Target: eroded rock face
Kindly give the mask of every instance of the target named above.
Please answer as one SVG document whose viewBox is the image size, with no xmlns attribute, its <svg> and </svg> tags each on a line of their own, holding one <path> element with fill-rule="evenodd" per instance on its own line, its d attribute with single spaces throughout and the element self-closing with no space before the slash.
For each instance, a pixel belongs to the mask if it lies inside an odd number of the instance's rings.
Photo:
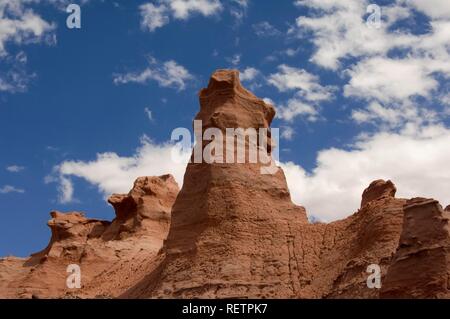
<svg viewBox="0 0 450 319">
<path fill-rule="evenodd" d="M 107 200 L 116 210 L 116 217 L 112 222 L 90 219 L 78 212 L 66 213 L 52 212 L 49 226 L 53 232 L 49 245 L 42 251 L 26 259 L 10 257 L 0 259 L 0 297 L 44 298 L 48 297 L 195 298 L 411 298 L 448 298 L 450 284 L 449 227 L 450 205 L 444 211 L 437 201 L 423 198 L 405 199 L 395 198 L 396 188 L 392 181 L 376 180 L 363 191 L 360 209 L 352 216 L 329 224 L 308 222 L 305 209 L 292 203 L 283 171 L 279 169 L 273 174 L 262 174 L 262 169 L 267 163 L 259 159 L 252 163 L 211 163 L 204 160 L 187 165 L 183 186 L 180 193 L 172 175 L 138 178 L 129 194 L 114 194 Z M 202 133 L 209 129 L 215 129 L 225 134 L 227 128 L 268 129 L 275 114 L 274 108 L 243 88 L 240 83 L 238 72 L 233 70 L 219 70 L 213 74 L 207 88 L 200 91 L 200 110 L 195 119 L 203 121 Z M 79 264 L 82 271 L 82 288 L 77 290 L 66 289 L 66 266 L 73 263 Z M 368 265 L 378 265 L 381 270 L 381 289 L 368 288 Z M 263 145 L 257 141 L 259 147 L 264 146 L 265 155 L 271 158 L 273 142 L 269 129 Z M 242 141 L 247 156 L 254 143 L 249 139 Z M 217 139 L 196 144 L 202 152 Z M 224 151 L 229 146 L 223 141 Z"/>
<path fill-rule="evenodd" d="M 449 213 L 444 211 L 436 199 L 414 198 L 407 201 L 404 208 L 404 223 L 398 247 L 391 264 L 388 269 L 381 292 L 381 296 L 387 298 L 449 298 L 450 254 Z"/>
<path fill-rule="evenodd" d="M 219 298 L 235 297 L 254 298 L 380 298 L 380 290 L 368 288 L 367 282 L 369 265 L 378 265 L 381 270 L 381 283 L 391 278 L 389 271 L 398 247 L 403 228 L 405 199 L 395 199 L 396 186 L 390 181 L 376 180 L 363 193 L 360 210 L 349 218 L 328 224 L 308 224 L 304 209 L 291 203 L 282 170 L 273 175 L 258 175 L 260 165 L 244 164 L 216 164 L 198 163 L 188 165 L 182 190 L 174 205 L 170 231 L 161 256 L 161 265 L 147 278 L 121 297 L 137 297 L 190 298 L 194 297 Z M 214 73 L 207 88 L 200 92 L 201 109 L 195 118 L 202 120 L 206 128 L 217 128 L 222 131 L 228 127 L 256 128 L 269 126 L 273 117 L 272 108 L 241 87 L 236 72 L 221 70 Z"/>
<path fill-rule="evenodd" d="M 170 221 L 171 209 L 179 190 L 178 186 L 172 175 L 164 175 L 157 178 L 153 177 L 141 177 L 136 180 L 132 189 L 128 194 L 114 194 L 107 200 L 115 208 L 116 216 L 111 225 L 103 234 L 103 238 L 107 240 L 121 238 L 135 232 L 145 230 L 145 232 L 161 240 L 166 238 L 167 233 Z"/>
<path fill-rule="evenodd" d="M 0 284 L 0 297 L 42 298 L 57 297 L 114 297 L 132 286 L 153 269 L 151 261 L 155 258 L 167 235 L 170 219 L 170 211 L 178 192 L 178 186 L 171 174 L 158 177 L 141 177 L 137 179 L 132 190 L 126 195 L 112 195 L 109 200 L 116 211 L 116 217 L 112 222 L 86 218 L 83 213 L 77 212 L 63 213 L 51 211 L 51 219 L 48 223 L 52 233 L 48 247 L 26 259 L 5 259 L 0 261 L 0 277 L 8 275 L 8 285 L 4 289 Z M 67 268 L 71 264 L 76 264 L 80 266 L 82 277 L 82 289 L 70 289 L 66 288 Z M 16 267 L 16 276 L 11 276 L 11 266 Z"/>
<path fill-rule="evenodd" d="M 126 295 L 136 297 L 255 297 L 292 296 L 291 277 L 298 266 L 293 256 L 294 248 L 293 238 L 300 225 L 308 224 L 304 208 L 294 205 L 291 201 L 285 178 L 281 169 L 274 174 L 261 174 L 262 163 L 208 163 L 204 162 L 188 164 L 182 189 L 173 207 L 170 231 L 164 246 L 164 260 L 159 269 L 160 273 L 153 283 L 144 282 Z M 203 121 L 203 130 L 213 127 L 225 132 L 227 128 L 253 129 L 268 128 L 275 114 L 273 108 L 240 86 L 238 71 L 219 70 L 213 74 L 207 88 L 200 91 L 200 110 L 195 119 Z M 249 140 L 244 146 L 248 150 Z"/>
<path fill-rule="evenodd" d="M 384 198 L 395 198 L 396 189 L 395 185 L 389 180 L 388 181 L 380 180 L 376 180 L 371 183 L 368 188 L 365 189 L 362 196 L 361 208 L 368 204 L 370 202 L 377 199 Z"/>
</svg>

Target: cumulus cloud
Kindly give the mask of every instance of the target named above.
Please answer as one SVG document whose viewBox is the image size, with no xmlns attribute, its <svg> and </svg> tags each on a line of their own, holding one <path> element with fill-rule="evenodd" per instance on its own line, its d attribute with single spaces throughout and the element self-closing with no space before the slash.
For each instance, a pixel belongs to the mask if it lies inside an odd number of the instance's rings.
<svg viewBox="0 0 450 319">
<path fill-rule="evenodd" d="M 175 18 L 180 19 L 187 19 L 192 14 L 198 13 L 204 16 L 210 16 L 218 12 L 222 9 L 222 5 L 220 1 L 216 0 L 166 0 L 165 2 L 167 3 L 172 11 Z"/>
<path fill-rule="evenodd" d="M 295 97 L 290 99 L 289 99 L 285 105 L 280 105 L 277 109 L 277 117 L 286 121 L 291 122 L 297 117 L 300 116 L 306 118 L 308 121 L 313 122 L 317 121 L 319 117 L 318 107 L 310 103 L 306 103 L 301 99 Z"/>
<path fill-rule="evenodd" d="M 344 96 L 368 97 L 376 99 L 382 102 L 403 101 L 415 96 L 428 97 L 431 91 L 437 88 L 439 84 L 437 80 L 430 76 L 434 70 L 429 68 L 425 61 L 412 58 L 400 59 L 391 59 L 379 57 L 375 57 L 360 62 L 349 70 L 350 81 L 344 88 Z"/>
<path fill-rule="evenodd" d="M 440 200 L 444 206 L 450 203 L 450 172 L 447 167 L 450 156 L 450 130 L 442 126 L 435 125 L 424 127 L 409 127 L 398 133 L 380 132 L 374 135 L 362 137 L 347 149 L 331 148 L 320 151 L 317 156 L 317 166 L 310 172 L 293 162 L 282 162 L 281 165 L 285 173 L 293 201 L 306 207 L 310 215 L 325 222 L 343 218 L 355 212 L 359 207 L 362 191 L 375 179 L 391 179 L 398 187 L 398 197 L 428 196 Z M 65 161 L 55 168 L 53 179 L 59 182 L 60 198 L 61 202 L 70 202 L 74 193 L 73 178 L 78 177 L 96 186 L 104 197 L 116 192 L 120 193 L 127 192 L 137 176 L 172 174 L 181 186 L 190 152 L 175 148 L 170 144 L 155 144 L 145 137 L 133 156 L 121 156 L 115 153 L 106 153 L 98 154 L 96 159 L 91 161 Z M 173 151 L 182 161 L 173 161 Z M 281 130 L 289 134 L 289 130 Z"/>
<path fill-rule="evenodd" d="M 323 221 L 330 221 L 343 218 L 355 212 L 359 207 L 363 189 L 368 186 L 371 181 L 378 179 L 391 179 L 396 185 L 398 190 L 397 197 L 409 198 L 419 196 L 431 197 L 440 200 L 442 205 L 447 205 L 450 201 L 450 171 L 447 166 L 450 156 L 450 130 L 440 126 L 429 126 L 420 128 L 410 127 L 399 133 L 381 132 L 369 137 L 362 138 L 348 149 L 331 148 L 320 151 L 317 157 L 317 166 L 310 172 L 306 172 L 302 167 L 291 162 L 282 164 L 294 202 L 305 206 L 309 214 Z"/>
<path fill-rule="evenodd" d="M 352 110 L 351 116 L 358 124 L 367 123 L 374 124 L 380 128 L 380 130 L 395 129 L 401 128 L 408 124 L 423 125 L 438 123 L 440 119 L 437 112 L 433 110 L 419 107 L 415 104 L 411 102 L 406 102 L 394 104 L 388 107 L 376 102 L 371 102 L 367 107 L 360 109 L 356 109 Z"/>
<path fill-rule="evenodd" d="M 169 12 L 168 8 L 164 5 L 155 5 L 151 3 L 147 3 L 140 6 L 141 21 L 141 25 L 143 29 L 147 29 L 148 31 L 152 32 L 161 27 L 169 23 Z"/>
<path fill-rule="evenodd" d="M 440 18 L 450 18 L 450 6 L 446 0 L 407 0 L 402 1 L 406 3 L 413 6 L 418 10 L 423 12 L 427 15 L 433 18 L 439 19 Z"/>
<path fill-rule="evenodd" d="M 255 68 L 251 67 L 247 67 L 241 72 L 240 73 L 240 80 L 244 82 L 245 81 L 251 81 L 253 80 L 261 74 L 260 71 Z"/>
<path fill-rule="evenodd" d="M 222 10 L 222 3 L 218 0 L 160 0 L 157 4 L 149 3 L 142 4 L 140 7 L 141 19 L 141 26 L 145 29 L 152 32 L 161 27 L 169 23 L 171 18 L 181 20 L 188 20 L 192 15 L 199 14 L 206 17 L 214 15 Z"/>
<path fill-rule="evenodd" d="M 322 86 L 319 82 L 319 78 L 303 69 L 288 66 L 283 64 L 283 65 L 278 66 L 278 72 L 270 75 L 268 81 L 272 85 L 282 92 L 293 90 L 298 90 L 298 95 L 303 97 L 309 101 L 319 101 L 331 99 L 334 88 L 329 86 L 328 87 Z"/>
<path fill-rule="evenodd" d="M 284 104 L 280 104 L 277 110 L 279 118 L 287 121 L 291 121 L 298 116 L 302 116 L 311 121 L 316 121 L 319 116 L 320 102 L 331 100 L 334 96 L 335 87 L 331 86 L 322 86 L 319 81 L 319 78 L 303 69 L 283 65 L 278 66 L 278 72 L 270 75 L 267 82 L 271 85 L 275 86 L 280 92 L 294 92 L 293 96 Z"/>
<path fill-rule="evenodd" d="M 53 31 L 55 27 L 53 24 L 46 21 L 39 15 L 30 8 L 25 6 L 25 5 L 30 3 L 30 1 L 19 0 L 13 1 L 2 0 L 0 3 L 0 57 L 7 55 L 6 46 L 7 42 L 13 42 L 17 44 L 32 42 L 40 42 L 46 39 L 49 32 Z"/>
<path fill-rule="evenodd" d="M 388 5 L 381 6 L 382 18 L 380 28 L 371 28 L 366 25 L 366 9 L 370 2 L 357 0 L 337 1 L 298 0 L 296 4 L 310 9 L 313 14 L 298 17 L 296 21 L 297 29 L 290 29 L 291 34 L 296 32 L 301 37 L 308 37 L 316 48 L 310 61 L 324 68 L 337 71 L 342 68 L 348 58 L 354 58 L 355 62 L 340 74 L 349 79 L 344 88 L 344 96 L 360 99 L 368 103 L 366 108 L 352 112 L 352 118 L 359 122 L 366 119 L 372 119 L 384 127 L 392 126 L 392 118 L 403 119 L 400 123 L 418 122 L 424 113 L 428 117 L 432 116 L 431 103 L 415 103 L 418 97 L 430 102 L 443 89 L 450 72 L 450 50 L 447 42 L 450 37 L 450 19 L 447 2 L 443 0 L 426 1 L 418 0 L 407 1 L 397 0 Z M 406 19 L 415 19 L 415 10 L 422 11 L 428 18 L 428 27 L 425 33 L 417 34 L 407 27 L 398 28 L 398 23 Z"/>
<path fill-rule="evenodd" d="M 340 64 L 340 60 L 348 56 L 354 57 L 365 56 L 371 56 L 384 53 L 396 46 L 403 46 L 407 45 L 413 41 L 413 37 L 402 32 L 390 33 L 386 30 L 398 19 L 405 18 L 409 15 L 409 11 L 396 6 L 383 6 L 384 17 L 390 19 L 382 21 L 380 29 L 368 27 L 363 17 L 366 13 L 366 9 L 369 4 L 369 1 L 353 0 L 344 1 L 334 0 L 328 1 L 306 0 L 300 0 L 295 3 L 300 6 L 315 10 L 316 14 L 309 16 L 301 16 L 297 18 L 296 23 L 298 29 L 297 31 L 301 37 L 312 34 L 311 40 L 317 49 L 312 56 L 311 61 L 323 67 L 335 70 L 339 68 Z"/>
<path fill-rule="evenodd" d="M 190 151 L 188 152 L 179 147 L 169 143 L 161 144 L 157 144 L 153 142 L 145 136 L 141 140 L 141 145 L 132 156 L 121 156 L 116 153 L 112 152 L 97 154 L 96 160 L 88 161 L 66 161 L 55 167 L 53 174 L 46 179 L 47 182 L 58 182 L 59 186 L 59 201 L 63 203 L 73 202 L 74 190 L 72 178 L 77 177 L 83 179 L 97 187 L 101 193 L 106 197 L 113 193 L 125 193 L 129 191 L 135 179 L 141 176 L 157 176 L 170 173 L 174 176 L 179 185 L 182 185 L 185 168 L 190 155 Z"/>
<path fill-rule="evenodd" d="M 6 185 L 0 188 L 0 194 L 18 193 L 25 193 L 25 190 L 20 188 L 17 188 L 13 186 L 9 185 Z"/>
<path fill-rule="evenodd" d="M 155 81 L 162 87 L 174 88 L 180 90 L 184 90 L 188 82 L 194 79 L 194 76 L 183 66 L 172 60 L 161 62 L 151 57 L 148 60 L 149 66 L 143 70 L 138 72 L 131 72 L 123 74 L 114 74 L 113 79 L 114 83 L 118 85 L 120 84 L 133 83 L 145 84 L 149 81 Z"/>
<path fill-rule="evenodd" d="M 0 0 L 0 62 L 3 62 L 0 66 L 0 92 L 6 92 L 13 93 L 26 91 L 30 80 L 36 75 L 32 73 L 28 73 L 26 69 L 27 57 L 23 51 L 13 54 L 6 47 L 12 44 L 19 46 L 26 44 L 43 42 L 49 44 L 54 43 L 54 33 L 55 25 L 45 20 L 30 7 L 30 3 L 37 3 L 41 1 L 37 0 L 22 0 L 10 1 Z"/>
</svg>

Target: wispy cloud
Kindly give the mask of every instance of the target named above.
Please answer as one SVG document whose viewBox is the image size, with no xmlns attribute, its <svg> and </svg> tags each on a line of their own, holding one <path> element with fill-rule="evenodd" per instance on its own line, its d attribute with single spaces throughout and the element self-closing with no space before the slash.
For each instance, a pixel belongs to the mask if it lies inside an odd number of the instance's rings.
<svg viewBox="0 0 450 319">
<path fill-rule="evenodd" d="M 18 193 L 25 193 L 25 190 L 20 188 L 17 188 L 13 186 L 9 185 L 6 185 L 0 188 L 0 194 Z"/>
<path fill-rule="evenodd" d="M 147 107 L 146 108 L 145 106 L 144 111 L 147 117 L 150 121 L 153 121 L 154 120 L 152 111 Z"/>
<path fill-rule="evenodd" d="M 152 57 L 148 58 L 148 65 L 144 70 L 136 72 L 132 72 L 121 74 L 113 74 L 113 80 L 116 85 L 130 83 L 135 83 L 144 84 L 150 81 L 155 81 L 162 87 L 174 88 L 178 90 L 184 90 L 188 82 L 194 79 L 194 76 L 183 66 L 172 60 L 164 62 L 160 62 Z"/>
<path fill-rule="evenodd" d="M 252 27 L 256 35 L 260 37 L 267 37 L 278 36 L 282 35 L 282 32 L 280 31 L 267 21 L 263 21 L 252 25 Z"/>
<path fill-rule="evenodd" d="M 26 168 L 25 167 L 17 165 L 10 165 L 12 166 L 8 166 L 7 165 L 6 170 L 12 173 L 17 173 L 22 171 Z"/>
</svg>

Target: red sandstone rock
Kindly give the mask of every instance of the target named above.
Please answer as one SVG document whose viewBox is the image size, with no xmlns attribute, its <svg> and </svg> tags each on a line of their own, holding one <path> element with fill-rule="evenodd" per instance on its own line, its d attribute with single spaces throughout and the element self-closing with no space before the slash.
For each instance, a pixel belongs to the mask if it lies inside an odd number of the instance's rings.
<svg viewBox="0 0 450 319">
<path fill-rule="evenodd" d="M 368 188 L 365 189 L 362 196 L 361 207 L 362 208 L 368 203 L 374 200 L 385 197 L 390 197 L 395 198 L 396 189 L 395 185 L 389 180 L 388 181 L 380 180 L 376 180 L 370 184 Z"/>
<path fill-rule="evenodd" d="M 449 298 L 449 292 L 449 265 L 450 238 L 449 229 L 449 213 L 444 211 L 435 199 L 415 198 L 406 202 L 404 209 L 404 219 L 402 231 L 398 247 L 391 264 L 388 269 L 381 292 L 381 296 L 387 298 Z"/>
<path fill-rule="evenodd" d="M 111 222 L 85 218 L 83 213 L 75 212 L 67 213 L 51 212 L 52 219 L 48 223 L 52 233 L 49 245 L 42 251 L 26 259 L 15 260 L 11 259 L 0 260 L 0 277 L 8 275 L 9 281 L 7 288 L 0 285 L 0 297 L 42 298 L 55 297 L 115 297 L 140 280 L 149 272 L 153 270 L 151 261 L 155 257 L 167 235 L 170 219 L 170 211 L 178 192 L 178 187 L 171 174 L 158 177 L 142 177 L 137 179 L 132 190 L 126 195 L 112 195 L 109 200 L 116 210 L 116 218 Z M 67 268 L 71 264 L 80 265 L 82 277 L 82 289 L 70 289 L 66 288 Z M 11 276 L 11 268 L 13 264 L 17 267 L 16 276 Z"/>
<path fill-rule="evenodd" d="M 444 210 L 435 200 L 418 198 L 410 200 L 395 198 L 396 187 L 391 181 L 375 180 L 363 192 L 360 209 L 353 216 L 331 223 L 308 224 L 305 208 L 292 204 L 282 169 L 273 174 L 261 174 L 262 162 L 233 164 L 205 163 L 191 163 L 187 166 L 183 187 L 179 194 L 177 185 L 171 175 L 138 178 L 129 194 L 113 194 L 107 201 L 115 208 L 116 218 L 111 222 L 89 219 L 76 212 L 65 214 L 53 212 L 49 225 L 53 233 L 48 247 L 27 259 L 9 257 L 0 259 L 0 297 L 12 298 L 51 297 L 67 298 L 71 297 L 172 298 L 221 298 L 225 297 L 254 298 L 449 298 L 449 225 L 450 205 Z M 200 91 L 200 111 L 195 118 L 203 122 L 203 129 L 216 128 L 223 132 L 228 128 L 268 128 L 275 114 L 274 108 L 240 86 L 238 71 L 220 70 L 213 74 L 207 88 Z M 77 291 L 65 288 L 66 268 L 69 263 L 78 263 L 82 270 L 82 288 Z M 372 264 L 381 266 L 381 289 L 367 287 L 367 267 Z M 272 142 L 268 133 L 267 156 L 271 156 Z M 251 143 L 244 141 L 247 153 Z M 208 143 L 196 144 L 203 149 Z"/>
</svg>

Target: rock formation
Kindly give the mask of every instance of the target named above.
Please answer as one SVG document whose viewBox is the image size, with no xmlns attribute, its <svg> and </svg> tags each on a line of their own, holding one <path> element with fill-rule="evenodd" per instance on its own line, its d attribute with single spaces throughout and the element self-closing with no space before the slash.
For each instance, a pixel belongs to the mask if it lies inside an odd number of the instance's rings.
<svg viewBox="0 0 450 319">
<path fill-rule="evenodd" d="M 111 222 L 85 218 L 83 213 L 75 212 L 67 213 L 51 212 L 52 219 L 48 222 L 52 234 L 48 246 L 42 251 L 32 255 L 27 259 L 17 259 L 7 258 L 0 261 L 0 276 L 7 276 L 8 282 L 4 287 L 0 286 L 0 297 L 40 298 L 57 297 L 114 297 L 141 279 L 152 269 L 150 261 L 155 258 L 168 231 L 170 220 L 170 211 L 178 192 L 178 186 L 171 174 L 158 177 L 144 177 L 138 178 L 129 194 L 113 194 L 108 201 L 116 209 L 116 218 Z M 67 289 L 66 280 L 68 276 L 67 267 L 70 263 L 80 265 L 82 280 L 82 289 Z M 8 269 L 13 266 L 17 269 L 17 273 L 13 273 Z"/>
<path fill-rule="evenodd" d="M 175 181 L 170 175 L 138 178 L 129 194 L 111 196 L 108 201 L 116 210 L 116 218 L 111 222 L 89 219 L 76 212 L 65 214 L 52 211 L 49 225 L 53 233 L 48 247 L 26 259 L 8 257 L 0 260 L 0 297 L 15 298 L 74 297 L 165 298 L 449 298 L 449 277 L 449 205 L 445 210 L 433 199 L 414 198 L 410 200 L 395 198 L 396 186 L 390 181 L 376 180 L 363 191 L 360 209 L 353 216 L 331 223 L 309 223 L 305 209 L 292 203 L 283 171 L 279 168 L 271 174 L 262 173 L 267 166 L 267 158 L 271 159 L 274 142 L 269 128 L 275 113 L 274 108 L 242 87 L 236 70 L 220 70 L 213 73 L 207 88 L 200 91 L 200 110 L 195 119 L 202 121 L 202 133 L 207 135 L 209 129 L 215 129 L 214 137 L 196 144 L 201 154 L 214 148 L 214 158 L 224 157 L 231 145 L 218 138 L 218 131 L 225 136 L 228 128 L 240 128 L 246 131 L 263 129 L 265 139 L 255 141 L 249 138 L 233 140 L 231 151 L 235 158 L 238 154 L 237 145 L 243 145 L 246 159 L 250 158 L 250 150 L 256 146 L 262 156 L 253 162 L 231 163 L 224 160 L 212 162 L 202 157 L 199 162 L 195 150 L 186 170 L 183 186 L 179 193 Z M 66 288 L 66 266 L 72 263 L 79 264 L 82 270 L 82 289 Z M 371 266 L 379 267 L 381 287 L 368 287 Z M 217 145 L 223 146 L 224 153 L 217 151 Z"/>
<path fill-rule="evenodd" d="M 450 294 L 450 245 L 449 222 L 450 212 L 444 211 L 441 206 L 435 199 L 414 198 L 407 201 L 404 207 L 404 221 L 398 247 L 387 273 L 381 292 L 381 297 L 392 298 L 448 298 Z"/>
</svg>

